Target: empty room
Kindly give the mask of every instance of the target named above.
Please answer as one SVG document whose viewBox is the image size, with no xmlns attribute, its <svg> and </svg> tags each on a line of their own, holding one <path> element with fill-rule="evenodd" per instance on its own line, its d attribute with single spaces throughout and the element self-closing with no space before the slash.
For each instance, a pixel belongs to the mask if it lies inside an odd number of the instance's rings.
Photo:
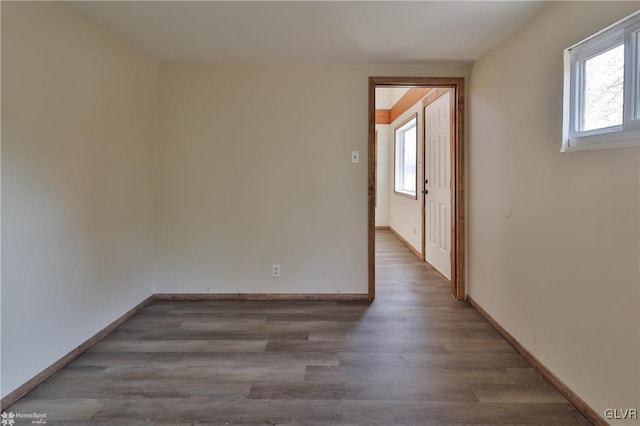
<svg viewBox="0 0 640 426">
<path fill-rule="evenodd" d="M 0 424 L 321 425 L 443 425 L 447 424 L 640 425 L 640 6 L 632 1 L 105 1 L 43 2 L 4 1 L 0 3 L 1 197 L 0 370 Z"/>
</svg>

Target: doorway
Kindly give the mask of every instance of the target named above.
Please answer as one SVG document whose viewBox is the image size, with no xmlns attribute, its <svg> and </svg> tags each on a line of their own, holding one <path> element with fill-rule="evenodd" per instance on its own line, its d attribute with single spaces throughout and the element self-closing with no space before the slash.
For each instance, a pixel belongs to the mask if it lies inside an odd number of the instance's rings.
<svg viewBox="0 0 640 426">
<path fill-rule="evenodd" d="M 450 162 L 450 176 L 430 180 L 425 174 L 423 181 L 418 181 L 417 191 L 434 191 L 434 196 L 439 197 L 434 205 L 441 214 L 437 216 L 430 216 L 428 210 L 429 206 L 423 206 L 422 225 L 423 232 L 422 245 L 422 256 L 429 252 L 429 241 L 448 243 L 451 252 L 443 258 L 443 253 L 433 252 L 438 244 L 431 248 L 433 254 L 439 254 L 438 259 L 426 258 L 432 262 L 437 262 L 437 269 L 445 268 L 443 275 L 450 277 L 452 296 L 458 300 L 464 300 L 466 296 L 464 278 L 464 95 L 464 78 L 407 77 L 369 77 L 369 126 L 368 199 L 368 232 L 369 288 L 368 295 L 370 300 L 375 299 L 375 216 L 377 185 L 376 178 L 376 110 L 375 106 L 376 88 L 410 87 L 415 88 L 430 88 L 429 95 L 423 99 L 423 113 L 435 108 L 444 108 L 444 103 L 448 102 L 447 108 L 451 118 L 449 130 L 451 139 L 450 148 L 447 152 L 449 156 L 440 157 L 440 163 Z M 438 238 L 431 238 L 426 232 L 429 226 L 438 231 Z M 449 183 L 447 195 L 441 190 L 444 182 Z M 425 149 L 429 149 L 427 145 L 427 138 L 425 138 Z M 433 221 L 438 216 L 441 220 Z M 436 149 L 435 141 L 432 148 Z"/>
</svg>

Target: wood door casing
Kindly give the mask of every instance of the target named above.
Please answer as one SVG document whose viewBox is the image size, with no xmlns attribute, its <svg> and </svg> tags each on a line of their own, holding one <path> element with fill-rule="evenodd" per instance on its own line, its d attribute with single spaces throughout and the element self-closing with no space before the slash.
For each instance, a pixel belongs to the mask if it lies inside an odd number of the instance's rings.
<svg viewBox="0 0 640 426">
<path fill-rule="evenodd" d="M 451 190 L 452 196 L 451 257 L 452 261 L 451 276 L 452 296 L 458 300 L 466 299 L 465 282 L 465 171 L 464 106 L 465 80 L 461 77 L 369 77 L 369 84 L 368 171 L 368 294 L 369 300 L 375 299 L 375 186 L 374 165 L 375 131 L 375 88 L 400 86 L 407 87 L 428 87 L 437 88 L 436 92 L 450 88 L 452 96 L 452 130 L 451 134 L 452 144 Z"/>
</svg>

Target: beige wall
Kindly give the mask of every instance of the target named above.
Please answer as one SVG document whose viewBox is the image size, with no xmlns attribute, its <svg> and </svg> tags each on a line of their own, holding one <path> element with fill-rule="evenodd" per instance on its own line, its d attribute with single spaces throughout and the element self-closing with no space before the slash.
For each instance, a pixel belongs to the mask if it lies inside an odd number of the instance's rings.
<svg viewBox="0 0 640 426">
<path fill-rule="evenodd" d="M 159 69 L 159 121 L 160 125 L 158 217 L 158 288 L 159 292 L 367 293 L 367 78 L 372 75 L 467 76 L 469 66 L 464 63 L 441 63 L 415 66 L 335 65 L 190 65 L 162 64 Z M 282 277 L 271 278 L 272 263 L 282 264 Z M 360 150 L 362 162 L 351 164 L 351 150 Z"/>
<path fill-rule="evenodd" d="M 583 152 L 560 153 L 562 126 L 562 50 L 637 9 L 637 3 L 566 2 L 551 4 L 520 30 L 475 63 L 470 87 L 469 217 L 469 294 L 517 339 L 581 397 L 602 415 L 605 408 L 639 407 L 639 249 L 640 233 L 639 184 L 640 154 L 638 148 L 611 149 Z"/>
<path fill-rule="evenodd" d="M 1 392 L 3 397 L 61 357 L 141 301 L 153 292 L 154 140 L 156 93 L 156 64 L 62 5 L 51 3 L 2 3 L 2 233 Z"/>
</svg>

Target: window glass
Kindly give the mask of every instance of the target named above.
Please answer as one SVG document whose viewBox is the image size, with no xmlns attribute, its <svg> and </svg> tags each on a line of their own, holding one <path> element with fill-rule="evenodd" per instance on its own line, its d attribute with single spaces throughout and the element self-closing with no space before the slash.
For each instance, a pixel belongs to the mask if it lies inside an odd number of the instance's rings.
<svg viewBox="0 0 640 426">
<path fill-rule="evenodd" d="M 623 114 L 624 94 L 623 90 L 624 82 L 624 45 L 622 44 L 603 52 L 584 61 L 584 99 L 581 131 L 586 131 L 621 125 L 623 121 Z"/>
<path fill-rule="evenodd" d="M 416 196 L 416 177 L 417 165 L 416 161 L 417 155 L 417 119 L 415 116 L 399 126 L 395 131 L 395 192 L 414 197 Z"/>
<path fill-rule="evenodd" d="M 414 194 L 416 190 L 416 144 L 417 140 L 416 129 L 415 125 L 404 132 L 404 138 L 404 170 L 403 189 Z"/>
<path fill-rule="evenodd" d="M 638 11 L 564 50 L 564 71 L 562 151 L 608 148 L 615 148 L 640 145 L 640 11 Z"/>
<path fill-rule="evenodd" d="M 635 112 L 634 117 L 635 120 L 640 120 L 640 31 L 636 31 L 632 36 L 632 44 L 634 48 L 635 65 L 633 69 L 635 76 L 635 82 L 633 90 L 632 97 L 635 101 L 635 105 L 634 108 Z"/>
</svg>

